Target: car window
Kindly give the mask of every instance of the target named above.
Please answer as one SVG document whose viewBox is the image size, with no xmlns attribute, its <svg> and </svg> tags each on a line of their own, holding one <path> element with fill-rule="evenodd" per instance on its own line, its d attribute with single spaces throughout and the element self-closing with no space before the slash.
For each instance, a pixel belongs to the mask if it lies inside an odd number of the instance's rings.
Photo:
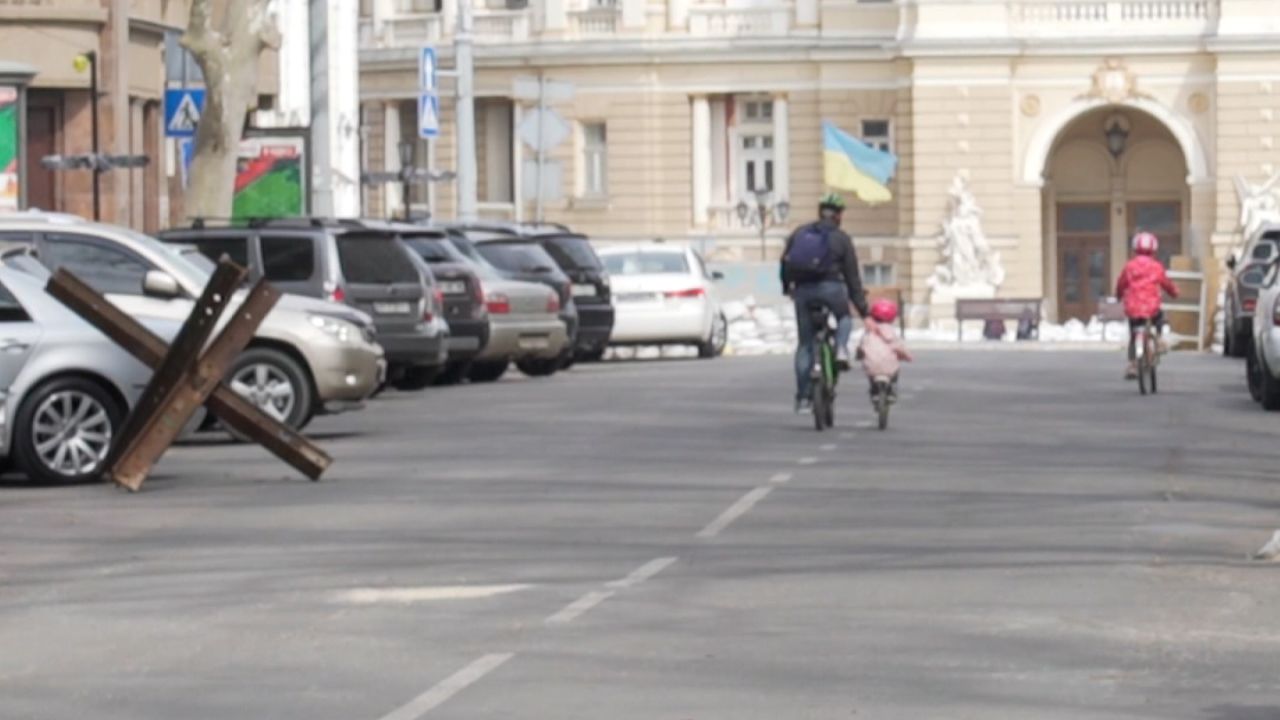
<svg viewBox="0 0 1280 720">
<path fill-rule="evenodd" d="M 384 236 L 357 235 L 343 235 L 336 239 L 344 278 L 349 282 L 376 284 L 407 283 L 421 283 L 421 276 L 402 246 L 395 238 Z"/>
<path fill-rule="evenodd" d="M 46 265 L 54 271 L 64 268 L 73 273 L 101 294 L 143 295 L 143 280 L 147 272 L 153 268 L 138 257 L 121 249 L 85 240 L 73 236 L 51 235 L 45 239 L 43 258 Z"/>
<path fill-rule="evenodd" d="M 684 252 L 644 251 L 612 253 L 603 256 L 604 267 L 612 274 L 617 275 L 668 274 L 689 274 L 689 266 Z"/>
<path fill-rule="evenodd" d="M 444 239 L 408 238 L 405 242 L 423 259 L 429 263 L 453 263 L 465 261 L 465 257 L 458 253 L 456 249 Z"/>
<path fill-rule="evenodd" d="M 498 267 L 514 272 L 528 273 L 556 271 L 558 267 L 553 258 L 541 246 L 531 242 L 509 243 L 497 242 L 495 243 L 482 243 L 477 246 L 480 253 Z"/>
<path fill-rule="evenodd" d="M 28 232 L 23 232 L 12 231 L 8 232 L 0 232 L 0 251 L 8 250 L 17 247 L 33 245 L 35 239 L 34 233 Z"/>
<path fill-rule="evenodd" d="M 546 239 L 544 246 L 549 254 L 563 267 L 575 269 L 598 270 L 602 267 L 599 259 L 586 238 L 577 236 L 559 236 Z"/>
<path fill-rule="evenodd" d="M 25 322 L 30 321 L 30 317 L 16 298 L 3 283 L 0 283 L 0 323 Z"/>
<path fill-rule="evenodd" d="M 269 281 L 303 281 L 311 279 L 315 273 L 315 244 L 312 238 L 304 236 L 270 235 L 265 234 L 260 236 L 260 247 L 263 265 L 263 274 Z"/>
<path fill-rule="evenodd" d="M 1253 265 L 1246 268 L 1241 274 L 1239 278 L 1240 284 L 1245 287 L 1256 288 L 1261 287 L 1266 280 L 1268 267 L 1264 265 Z"/>
<path fill-rule="evenodd" d="M 216 264 L 224 254 L 234 262 L 246 268 L 250 267 L 248 247 L 248 238 L 242 237 L 220 237 L 202 236 L 191 240 L 192 244 L 199 250 L 200 254 Z M 194 260 L 188 255 L 189 260 Z"/>
</svg>

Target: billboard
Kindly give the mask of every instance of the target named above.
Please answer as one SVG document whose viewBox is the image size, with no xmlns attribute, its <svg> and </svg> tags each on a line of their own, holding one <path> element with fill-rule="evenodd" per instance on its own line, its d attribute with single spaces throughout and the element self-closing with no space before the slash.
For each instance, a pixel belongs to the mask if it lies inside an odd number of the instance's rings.
<svg viewBox="0 0 1280 720">
<path fill-rule="evenodd" d="M 19 159 L 19 97 L 17 88 L 9 86 L 0 86 L 0 211 L 11 211 L 19 209 L 20 192 Z"/>
<path fill-rule="evenodd" d="M 305 130 L 272 131 L 268 132 L 250 130 L 248 136 L 241 141 L 238 155 L 232 213 L 233 219 L 288 217 L 305 215 L 307 206 L 306 145 Z"/>
</svg>

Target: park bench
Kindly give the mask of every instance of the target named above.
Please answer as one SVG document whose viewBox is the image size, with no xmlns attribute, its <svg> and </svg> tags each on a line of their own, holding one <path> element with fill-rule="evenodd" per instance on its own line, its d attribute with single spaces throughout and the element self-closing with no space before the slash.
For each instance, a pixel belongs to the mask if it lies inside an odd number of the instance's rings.
<svg viewBox="0 0 1280 720">
<path fill-rule="evenodd" d="M 955 309 L 957 324 L 957 340 L 963 340 L 963 323 L 970 320 L 987 321 L 993 320 L 1008 321 L 1020 321 L 1027 317 L 1031 321 L 1033 332 L 1037 332 L 1041 317 L 1043 298 L 995 298 L 993 299 L 957 299 Z"/>
</svg>

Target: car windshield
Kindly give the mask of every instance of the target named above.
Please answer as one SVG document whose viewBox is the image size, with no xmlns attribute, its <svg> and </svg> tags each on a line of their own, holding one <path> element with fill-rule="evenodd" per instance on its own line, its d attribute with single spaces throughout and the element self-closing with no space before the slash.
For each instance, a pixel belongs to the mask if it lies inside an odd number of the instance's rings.
<svg viewBox="0 0 1280 720">
<path fill-rule="evenodd" d="M 129 237 L 138 247 L 167 259 L 163 270 L 174 275 L 181 284 L 200 289 L 207 283 L 211 273 L 195 265 L 182 251 L 181 246 L 172 246 L 147 235 L 119 226 L 115 231 Z"/>
<path fill-rule="evenodd" d="M 555 261 L 543 247 L 531 241 L 499 242 L 482 243 L 478 245 L 479 252 L 496 266 L 513 272 L 545 274 L 549 275 L 558 274 L 558 267 Z"/>
<path fill-rule="evenodd" d="M 502 274 L 491 262 L 478 252 L 473 244 L 464 237 L 450 234 L 448 238 L 449 244 L 462 256 L 465 261 L 475 268 L 482 279 L 496 280 L 504 278 Z"/>
<path fill-rule="evenodd" d="M 421 281 L 420 274 L 410 258 L 405 255 L 403 247 L 395 238 L 383 235 L 369 235 L 354 234 L 337 237 L 337 243 L 343 275 L 348 282 L 374 284 L 417 283 Z"/>
<path fill-rule="evenodd" d="M 467 258 L 460 253 L 453 245 L 443 238 L 435 236 L 405 236 L 405 243 L 416 251 L 419 256 L 429 263 L 450 263 L 467 262 Z"/>
<path fill-rule="evenodd" d="M 636 251 L 605 254 L 603 258 L 604 266 L 610 274 L 618 275 L 677 274 L 689 274 L 689 266 L 685 253 L 666 251 Z"/>
<path fill-rule="evenodd" d="M 602 268 L 601 262 L 587 239 L 581 236 L 566 235 L 547 238 L 544 243 L 545 250 L 563 267 L 573 269 L 598 270 Z"/>
</svg>

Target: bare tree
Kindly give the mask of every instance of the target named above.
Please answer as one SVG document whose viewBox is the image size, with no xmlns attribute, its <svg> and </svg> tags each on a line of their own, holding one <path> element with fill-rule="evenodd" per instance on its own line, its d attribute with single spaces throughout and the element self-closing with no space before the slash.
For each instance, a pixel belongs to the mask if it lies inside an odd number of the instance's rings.
<svg viewBox="0 0 1280 720">
<path fill-rule="evenodd" d="M 237 155 L 246 115 L 256 94 L 256 78 L 260 54 L 265 48 L 278 48 L 280 39 L 274 20 L 268 12 L 268 0 L 192 0 L 188 28 L 181 42 L 190 51 L 203 73 L 206 89 L 205 106 L 197 129 L 185 205 L 187 218 L 205 217 L 218 218 L 231 217 Z M 218 28 L 214 27 L 214 3 L 225 1 Z"/>
</svg>

